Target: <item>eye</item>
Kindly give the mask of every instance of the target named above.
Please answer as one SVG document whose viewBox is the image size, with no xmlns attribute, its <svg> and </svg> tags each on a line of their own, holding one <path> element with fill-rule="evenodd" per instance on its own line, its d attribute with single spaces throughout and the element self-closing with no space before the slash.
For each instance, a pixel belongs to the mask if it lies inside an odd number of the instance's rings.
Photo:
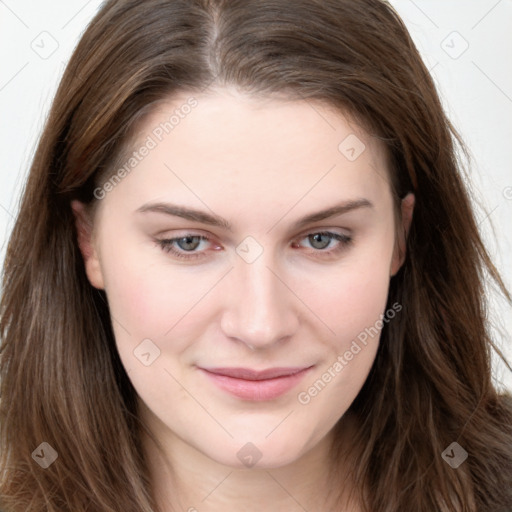
<svg viewBox="0 0 512 512">
<path fill-rule="evenodd" d="M 186 259 L 192 259 L 204 256 L 203 255 L 204 251 L 199 252 L 195 252 L 201 244 L 203 242 L 208 242 L 211 240 L 207 237 L 202 235 L 197 235 L 189 233 L 184 236 L 168 239 L 158 240 L 157 243 L 164 251 L 170 253 L 179 258 Z"/>
<path fill-rule="evenodd" d="M 184 260 L 189 260 L 206 257 L 206 247 L 211 240 L 208 236 L 190 233 L 186 233 L 184 236 L 167 239 L 157 240 L 156 242 L 164 251 Z M 334 255 L 346 249 L 352 242 L 352 237 L 341 233 L 322 231 L 321 232 L 309 233 L 299 241 L 307 241 L 315 254 L 328 255 Z M 300 243 L 295 243 L 291 245 L 295 248 L 306 247 Z M 220 250 L 219 246 L 216 246 L 214 250 Z"/>
<path fill-rule="evenodd" d="M 315 253 L 334 254 L 346 249 L 352 242 L 352 237 L 345 234 L 326 231 L 307 234 L 301 241 L 306 241 L 313 248 Z M 295 246 L 304 247 L 304 245 L 300 244 L 294 244 Z"/>
</svg>

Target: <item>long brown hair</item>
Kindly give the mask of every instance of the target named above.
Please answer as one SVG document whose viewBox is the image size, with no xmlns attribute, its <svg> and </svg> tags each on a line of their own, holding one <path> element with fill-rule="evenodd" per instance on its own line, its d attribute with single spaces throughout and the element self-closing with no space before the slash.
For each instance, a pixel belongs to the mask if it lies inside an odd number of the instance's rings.
<svg viewBox="0 0 512 512">
<path fill-rule="evenodd" d="M 413 190 L 416 202 L 404 266 L 391 281 L 388 304 L 403 304 L 400 316 L 383 327 L 378 354 L 366 383 L 350 408 L 361 424 L 353 443 L 360 451 L 353 474 L 367 512 L 438 511 L 498 512 L 512 509 L 512 396 L 499 394 L 492 382 L 491 355 L 497 348 L 490 337 L 483 281 L 491 278 L 510 302 L 510 298 L 482 243 L 456 151 L 461 142 L 444 114 L 433 82 L 400 18 L 385 1 L 375 0 L 108 0 L 84 33 L 68 65 L 55 98 L 32 165 L 6 255 L 1 306 L 0 399 L 0 506 L 7 512 L 74 511 L 148 512 L 157 510 L 142 446 L 135 391 L 117 355 L 105 292 L 92 287 L 86 277 L 70 203 L 74 198 L 95 206 L 94 190 L 113 170 L 141 118 L 155 103 L 179 91 L 200 91 L 210 86 L 232 85 L 249 94 L 283 94 L 292 99 L 318 100 L 353 115 L 386 144 L 396 200 Z M 456 470 L 449 466 L 441 453 L 455 441 L 470 455 Z M 52 448 L 59 457 L 45 470 L 35 460 Z"/>
</svg>

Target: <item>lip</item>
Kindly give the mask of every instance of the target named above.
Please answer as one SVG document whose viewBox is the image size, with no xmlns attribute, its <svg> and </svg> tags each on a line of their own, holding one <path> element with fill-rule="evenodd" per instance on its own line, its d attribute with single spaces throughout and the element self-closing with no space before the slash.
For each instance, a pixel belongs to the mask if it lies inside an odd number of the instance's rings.
<svg viewBox="0 0 512 512">
<path fill-rule="evenodd" d="M 253 401 L 265 401 L 275 399 L 285 394 L 297 385 L 311 369 L 312 365 L 308 367 L 287 367 L 271 368 L 263 370 L 256 370 L 245 368 L 199 368 L 209 379 L 221 389 L 241 399 Z"/>
</svg>

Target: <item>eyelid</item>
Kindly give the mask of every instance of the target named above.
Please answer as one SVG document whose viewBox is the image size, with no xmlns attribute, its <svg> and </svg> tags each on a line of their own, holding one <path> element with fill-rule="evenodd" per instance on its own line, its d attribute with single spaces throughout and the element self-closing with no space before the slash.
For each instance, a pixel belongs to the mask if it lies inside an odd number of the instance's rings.
<svg viewBox="0 0 512 512">
<path fill-rule="evenodd" d="M 344 235 L 348 236 L 352 236 L 352 230 L 347 228 L 335 227 L 325 227 L 320 225 L 318 226 L 314 226 L 302 231 L 301 233 L 294 237 L 294 240 L 318 233 L 328 233 Z"/>
</svg>

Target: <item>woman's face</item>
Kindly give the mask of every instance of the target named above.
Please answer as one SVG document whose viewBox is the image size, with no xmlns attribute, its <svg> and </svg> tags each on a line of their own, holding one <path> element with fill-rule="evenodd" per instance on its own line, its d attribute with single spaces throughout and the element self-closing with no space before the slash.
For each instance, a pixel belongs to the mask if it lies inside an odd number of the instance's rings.
<svg viewBox="0 0 512 512">
<path fill-rule="evenodd" d="M 225 89 L 209 95 L 180 95 L 161 105 L 144 123 L 139 137 L 117 178 L 95 192 L 100 199 L 91 237 L 79 204 L 73 202 L 87 274 L 92 285 L 106 291 L 119 355 L 142 404 L 142 415 L 168 446 L 185 445 L 219 462 L 235 467 L 277 467 L 294 461 L 319 443 L 348 409 L 364 383 L 376 355 L 390 278 L 401 265 L 396 239 L 392 198 L 382 146 L 343 116 L 315 102 L 253 99 Z M 398 304 L 392 316 L 400 316 Z"/>
</svg>

